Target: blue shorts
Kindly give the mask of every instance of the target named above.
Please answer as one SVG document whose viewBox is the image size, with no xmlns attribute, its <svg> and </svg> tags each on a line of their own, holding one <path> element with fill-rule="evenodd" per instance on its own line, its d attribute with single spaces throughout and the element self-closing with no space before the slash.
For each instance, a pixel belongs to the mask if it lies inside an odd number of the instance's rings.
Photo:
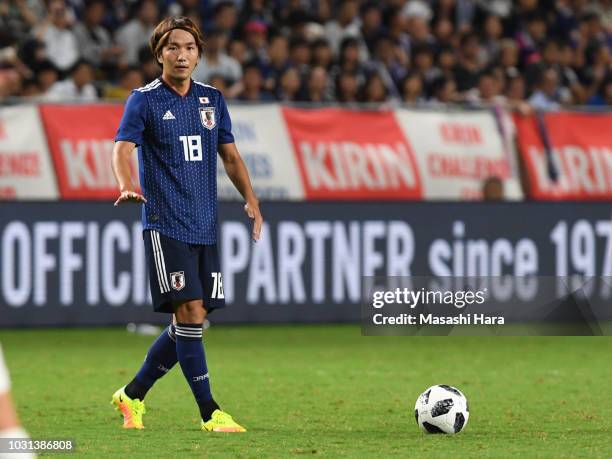
<svg viewBox="0 0 612 459">
<path fill-rule="evenodd" d="M 173 302 L 184 302 L 190 300 L 203 300 L 205 309 L 209 312 L 225 306 L 219 259 L 216 245 L 203 245 L 186 243 L 168 237 L 154 230 L 143 231 L 146 258 L 149 270 L 150 286 L 154 310 L 158 312 L 173 313 Z"/>
</svg>

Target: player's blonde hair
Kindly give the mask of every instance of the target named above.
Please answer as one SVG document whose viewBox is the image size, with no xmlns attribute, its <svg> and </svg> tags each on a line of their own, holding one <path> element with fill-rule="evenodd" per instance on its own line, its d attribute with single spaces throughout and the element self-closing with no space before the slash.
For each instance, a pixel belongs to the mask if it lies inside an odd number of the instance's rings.
<svg viewBox="0 0 612 459">
<path fill-rule="evenodd" d="M 157 59 L 161 53 L 163 47 L 167 44 L 171 30 L 180 29 L 187 31 L 194 37 L 200 57 L 202 55 L 204 44 L 202 33 L 198 27 L 192 20 L 187 17 L 168 17 L 160 22 L 155 28 L 149 40 L 149 46 L 153 54 Z"/>
</svg>

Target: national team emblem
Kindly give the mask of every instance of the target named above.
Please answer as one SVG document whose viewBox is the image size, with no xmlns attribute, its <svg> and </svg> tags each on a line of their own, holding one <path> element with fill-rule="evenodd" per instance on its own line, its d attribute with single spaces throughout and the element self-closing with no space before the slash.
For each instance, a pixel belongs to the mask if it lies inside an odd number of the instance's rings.
<svg viewBox="0 0 612 459">
<path fill-rule="evenodd" d="M 199 100 L 201 104 L 209 104 L 209 98 L 207 97 L 199 97 Z"/>
<path fill-rule="evenodd" d="M 185 286 L 185 278 L 184 273 L 185 272 L 182 271 L 178 272 L 174 272 L 170 273 L 170 280 L 172 288 L 178 291 L 183 289 Z"/>
<path fill-rule="evenodd" d="M 201 108 L 199 109 L 201 121 L 204 127 L 211 130 L 216 126 L 215 111 L 214 107 L 207 107 L 205 108 Z"/>
</svg>

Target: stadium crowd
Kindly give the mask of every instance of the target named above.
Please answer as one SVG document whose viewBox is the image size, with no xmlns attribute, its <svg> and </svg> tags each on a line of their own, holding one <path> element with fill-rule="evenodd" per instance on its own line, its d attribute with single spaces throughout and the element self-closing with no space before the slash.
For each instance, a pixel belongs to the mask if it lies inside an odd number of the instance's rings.
<svg viewBox="0 0 612 459">
<path fill-rule="evenodd" d="M 546 110 L 568 105 L 606 106 L 612 104 L 612 1 L 569 0 L 247 0 L 225 1 L 205 0 L 46 0 L 0 0 L 0 98 L 6 101 L 21 96 L 50 101 L 124 100 L 133 88 L 140 87 L 160 75 L 160 68 L 148 48 L 148 38 L 159 19 L 168 15 L 186 15 L 199 24 L 205 34 L 205 52 L 193 76 L 220 89 L 229 100 L 328 103 L 416 104 L 438 107 L 456 103 L 502 105 L 526 111 L 536 108 Z"/>
</svg>

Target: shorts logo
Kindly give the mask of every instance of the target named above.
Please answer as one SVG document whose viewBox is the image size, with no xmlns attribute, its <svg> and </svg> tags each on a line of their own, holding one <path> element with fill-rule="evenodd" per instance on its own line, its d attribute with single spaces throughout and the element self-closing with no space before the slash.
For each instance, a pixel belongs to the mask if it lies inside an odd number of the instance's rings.
<svg viewBox="0 0 612 459">
<path fill-rule="evenodd" d="M 200 108 L 199 111 L 202 124 L 206 129 L 212 130 L 216 126 L 215 111 L 215 107 L 206 107 L 204 108 Z"/>
<path fill-rule="evenodd" d="M 173 289 L 178 291 L 183 289 L 185 286 L 185 278 L 184 273 L 185 272 L 182 271 L 178 272 L 174 272 L 170 273 L 170 280 L 171 286 Z"/>
</svg>

